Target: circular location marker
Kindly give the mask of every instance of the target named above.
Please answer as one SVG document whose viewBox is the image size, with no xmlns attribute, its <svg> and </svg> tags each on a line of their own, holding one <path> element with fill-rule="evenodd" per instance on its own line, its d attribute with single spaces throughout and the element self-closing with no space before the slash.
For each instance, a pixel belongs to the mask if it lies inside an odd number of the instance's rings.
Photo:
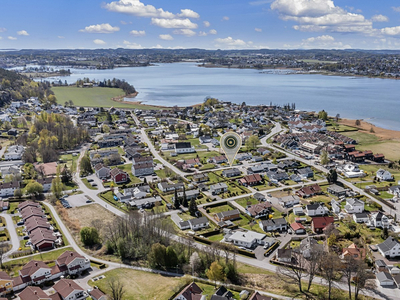
<svg viewBox="0 0 400 300">
<path fill-rule="evenodd" d="M 224 134 L 221 138 L 221 147 L 225 153 L 226 156 L 229 162 L 230 166 L 232 166 L 234 160 L 242 144 L 241 138 L 237 133 L 233 132 L 229 132 Z"/>
</svg>

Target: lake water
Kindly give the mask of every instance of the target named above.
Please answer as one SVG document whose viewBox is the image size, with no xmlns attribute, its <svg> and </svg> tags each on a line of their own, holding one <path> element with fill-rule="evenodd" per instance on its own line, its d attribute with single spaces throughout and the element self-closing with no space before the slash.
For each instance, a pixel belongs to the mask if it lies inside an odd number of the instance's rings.
<svg viewBox="0 0 400 300">
<path fill-rule="evenodd" d="M 80 78 L 87 77 L 100 80 L 113 78 L 124 79 L 135 87 L 140 94 L 134 100 L 149 104 L 167 106 L 186 106 L 201 103 L 207 95 L 221 100 L 239 103 L 245 102 L 250 105 L 263 104 L 275 104 L 296 103 L 296 109 L 319 111 L 323 109 L 333 116 L 339 113 L 342 118 L 363 119 L 383 128 L 400 130 L 400 120 L 399 116 L 400 106 L 399 94 L 400 90 L 400 81 L 388 79 L 377 79 L 358 77 L 331 76 L 302 74 L 293 74 L 287 75 L 263 73 L 259 70 L 214 68 L 205 68 L 199 67 L 194 63 L 176 63 L 172 64 L 161 64 L 150 67 L 140 67 L 120 68 L 108 70 L 71 69 L 72 76 L 59 78 L 63 81 L 67 80 L 70 84 Z"/>
</svg>

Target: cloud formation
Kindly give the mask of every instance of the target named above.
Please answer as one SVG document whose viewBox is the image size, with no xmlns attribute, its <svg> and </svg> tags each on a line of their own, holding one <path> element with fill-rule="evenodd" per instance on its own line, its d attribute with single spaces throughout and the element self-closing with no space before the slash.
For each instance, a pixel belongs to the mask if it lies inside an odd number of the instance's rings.
<svg viewBox="0 0 400 300">
<path fill-rule="evenodd" d="M 114 27 L 112 26 L 108 23 L 104 23 L 102 24 L 92 25 L 88 26 L 83 29 L 79 30 L 80 32 L 91 33 L 102 33 L 107 34 L 116 32 L 120 30 L 120 28 L 116 26 Z"/>
<path fill-rule="evenodd" d="M 159 37 L 160 39 L 165 40 L 173 40 L 174 38 L 169 34 L 160 34 Z"/>
<path fill-rule="evenodd" d="M 229 19 L 229 17 L 228 16 L 224 16 L 222 19 L 222 21 L 228 21 Z"/>
<path fill-rule="evenodd" d="M 0 27 L 0 33 L 8 31 L 7 30 L 7 29 L 3 27 Z"/>
<path fill-rule="evenodd" d="M 210 27 L 210 25 L 211 25 L 209 21 L 203 21 L 204 26 L 206 27 Z"/>
<path fill-rule="evenodd" d="M 192 37 L 192 36 L 196 35 L 196 32 L 192 31 L 194 30 L 188 29 L 177 29 L 173 31 L 173 34 L 178 35 L 183 35 L 188 37 Z"/>
<path fill-rule="evenodd" d="M 190 21 L 188 18 L 184 19 L 168 19 L 152 18 L 151 23 L 151 24 L 164 28 L 180 28 L 195 29 L 199 26 L 198 25 Z"/>
<path fill-rule="evenodd" d="M 390 36 L 395 36 L 400 35 L 400 26 L 395 26 L 397 27 L 390 27 L 382 28 L 381 31 L 382 34 Z"/>
<path fill-rule="evenodd" d="M 371 21 L 376 22 L 388 22 L 389 20 L 390 19 L 386 16 L 380 14 L 378 15 L 374 15 L 371 19 Z"/>
<path fill-rule="evenodd" d="M 102 45 L 106 44 L 106 42 L 100 39 L 96 39 L 92 41 L 94 42 L 92 43 L 95 43 L 97 45 Z"/>
<path fill-rule="evenodd" d="M 143 49 L 143 48 L 140 44 L 134 43 L 132 43 L 128 41 L 124 40 L 123 43 L 125 48 L 132 49 Z"/>
<path fill-rule="evenodd" d="M 373 34 L 372 21 L 366 19 L 363 15 L 355 13 L 351 13 L 338 6 L 335 6 L 333 0 L 275 0 L 270 6 L 272 10 L 277 11 L 281 19 L 287 21 L 295 21 L 300 25 L 295 25 L 293 28 L 297 30 L 314 32 L 319 31 L 325 31 L 348 33 L 360 33 Z"/>
<path fill-rule="evenodd" d="M 334 37 L 333 37 L 329 35 L 321 35 L 321 36 L 306 38 L 308 39 L 303 39 L 301 45 L 297 46 L 293 46 L 296 48 L 304 48 L 308 49 L 312 48 L 325 49 L 348 49 L 352 47 L 349 45 L 345 45 L 341 42 L 337 42 Z"/>
<path fill-rule="evenodd" d="M 130 30 L 130 34 L 134 36 L 145 36 L 146 34 L 144 30 L 140 31 L 136 30 L 132 30 L 131 32 Z"/>
<path fill-rule="evenodd" d="M 8 39 L 11 40 L 17 40 L 17 38 L 12 36 L 8 36 Z"/>
<path fill-rule="evenodd" d="M 210 31 L 209 29 L 209 34 L 214 35 L 218 34 L 217 33 L 217 30 L 213 29 L 211 29 Z"/>
<path fill-rule="evenodd" d="M 222 46 L 228 48 L 240 48 L 247 47 L 253 43 L 251 42 L 246 43 L 246 42 L 240 39 L 234 39 L 230 36 L 226 38 L 218 38 L 214 40 L 216 42 L 216 46 Z"/>
<path fill-rule="evenodd" d="M 260 28 L 255 28 L 255 31 L 258 32 L 262 32 L 262 29 Z"/>
<path fill-rule="evenodd" d="M 23 30 L 19 31 L 17 31 L 17 34 L 23 36 L 29 36 L 29 33 L 27 31 Z"/>
</svg>

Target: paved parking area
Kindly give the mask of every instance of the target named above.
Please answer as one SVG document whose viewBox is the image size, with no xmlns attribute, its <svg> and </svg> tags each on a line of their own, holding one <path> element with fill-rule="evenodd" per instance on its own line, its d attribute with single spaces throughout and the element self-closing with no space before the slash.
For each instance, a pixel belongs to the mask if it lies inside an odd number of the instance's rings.
<svg viewBox="0 0 400 300">
<path fill-rule="evenodd" d="M 79 194 L 77 195 L 73 195 L 66 198 L 64 199 L 66 200 L 70 203 L 71 207 L 77 207 L 89 204 L 91 203 L 87 203 L 85 202 L 89 199 L 83 194 Z"/>
</svg>

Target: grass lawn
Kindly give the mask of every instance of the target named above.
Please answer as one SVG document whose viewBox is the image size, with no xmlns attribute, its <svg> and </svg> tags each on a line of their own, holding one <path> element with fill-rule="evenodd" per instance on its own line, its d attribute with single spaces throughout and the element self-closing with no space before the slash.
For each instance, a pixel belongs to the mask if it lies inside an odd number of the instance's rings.
<svg viewBox="0 0 400 300">
<path fill-rule="evenodd" d="M 152 299 L 168 299 L 173 296 L 174 292 L 185 285 L 186 280 L 182 278 L 169 277 L 151 273 L 140 271 L 125 269 L 116 269 L 105 273 L 104 272 L 105 278 L 95 282 L 91 281 L 87 282 L 92 286 L 96 285 L 101 290 L 107 294 L 110 294 L 108 283 L 109 280 L 119 280 L 124 285 L 126 292 L 124 299 L 129 300 Z"/>
<path fill-rule="evenodd" d="M 103 88 L 99 87 L 87 88 L 80 88 L 72 86 L 67 87 L 63 86 L 61 87 L 53 87 L 52 89 L 54 92 L 58 103 L 63 105 L 67 101 L 72 100 L 75 106 L 94 107 L 114 107 L 121 108 L 144 109 L 162 109 L 161 107 L 151 106 L 142 104 L 134 103 L 131 104 L 118 102 L 111 100 L 111 98 L 120 96 L 125 94 L 122 89 L 112 88 Z"/>
<path fill-rule="evenodd" d="M 199 168 L 200 171 L 214 169 L 215 167 L 215 165 L 211 163 L 207 163 L 209 164 L 203 164 L 202 167 Z"/>
<path fill-rule="evenodd" d="M 251 205 L 256 204 L 260 202 L 254 198 L 250 197 L 246 197 L 239 199 L 238 199 L 234 201 L 243 207 L 246 208 L 249 202 L 250 204 Z"/>
<path fill-rule="evenodd" d="M 225 179 L 220 177 L 214 173 L 213 172 L 209 172 L 208 174 L 209 180 L 207 183 L 216 184 L 214 183 L 224 182 L 225 180 Z"/>
<path fill-rule="evenodd" d="M 221 241 L 224 237 L 225 236 L 221 233 L 222 234 L 218 234 L 207 237 L 210 241 L 217 242 Z"/>
<path fill-rule="evenodd" d="M 343 135 L 345 135 L 356 140 L 359 145 L 356 145 L 356 149 L 362 151 L 366 150 L 370 150 L 376 153 L 383 153 L 387 159 L 394 160 L 399 160 L 399 150 L 400 142 L 392 140 L 381 140 L 377 137 L 375 135 L 363 132 L 358 131 L 356 132 L 344 132 Z"/>
<path fill-rule="evenodd" d="M 327 130 L 329 131 L 340 132 L 338 133 L 348 132 L 353 131 L 351 132 L 358 131 L 358 128 L 345 125 L 339 125 L 335 123 L 336 124 L 332 124 L 332 126 L 327 126 Z"/>
<path fill-rule="evenodd" d="M 65 154 L 67 155 L 61 155 L 60 158 L 60 163 L 63 162 L 62 164 L 64 164 L 66 163 L 68 168 L 72 173 L 76 171 L 77 164 L 76 163 L 79 157 L 79 155 Z"/>
<path fill-rule="evenodd" d="M 58 249 L 53 251 L 45 252 L 29 257 L 25 257 L 10 261 L 9 261 L 3 264 L 6 266 L 10 266 L 12 272 L 8 274 L 13 274 L 16 276 L 18 275 L 18 271 L 27 263 L 32 260 L 35 260 L 47 262 L 51 262 L 57 259 L 60 255 L 66 251 L 71 251 L 75 250 L 71 247 L 66 247 L 68 248 Z"/>
<path fill-rule="evenodd" d="M 126 205 L 114 199 L 114 195 L 112 191 L 108 191 L 105 193 L 99 193 L 98 196 L 111 205 L 124 212 L 129 212 L 129 210 L 126 206 Z"/>
<path fill-rule="evenodd" d="M 86 187 L 92 190 L 97 190 L 97 187 L 92 186 L 88 181 L 87 178 L 81 178 L 82 182 L 84 183 Z"/>
<path fill-rule="evenodd" d="M 10 202 L 10 205 L 8 211 L 7 209 L 7 213 L 13 213 L 17 211 L 18 206 L 20 202 Z"/>
</svg>

